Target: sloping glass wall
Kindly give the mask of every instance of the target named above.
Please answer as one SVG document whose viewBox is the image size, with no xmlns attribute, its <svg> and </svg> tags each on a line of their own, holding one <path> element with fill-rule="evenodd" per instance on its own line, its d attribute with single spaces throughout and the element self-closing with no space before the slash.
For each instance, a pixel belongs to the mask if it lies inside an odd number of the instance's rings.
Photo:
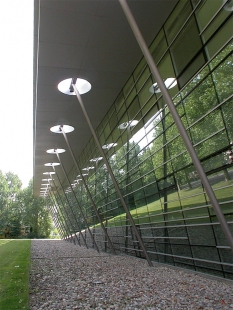
<svg viewBox="0 0 233 310">
<path fill-rule="evenodd" d="M 151 260 L 191 269 L 233 279 L 233 256 L 208 198 L 158 87 L 152 76 L 144 57 L 137 66 L 119 95 L 97 129 L 98 136 L 109 161 L 122 193 Z M 233 82 L 233 24 L 232 11 L 229 11 L 222 0 L 181 0 L 150 46 L 150 50 L 173 100 L 183 123 L 199 157 L 231 230 L 233 231 Z M 117 252 L 144 258 L 144 254 L 140 247 L 120 202 L 106 168 L 92 138 L 78 159 L 79 164 L 98 210 L 100 217 Z M 76 232 L 82 245 L 83 240 L 78 233 L 81 229 L 88 246 L 94 246 L 86 225 L 72 193 L 68 188 L 66 194 L 54 192 L 50 199 L 52 204 L 56 201 L 56 214 L 61 226 L 66 228 L 64 235 Z M 80 177 L 74 167 L 69 176 L 77 198 L 98 246 L 101 250 L 110 251 L 109 245 Z"/>
</svg>

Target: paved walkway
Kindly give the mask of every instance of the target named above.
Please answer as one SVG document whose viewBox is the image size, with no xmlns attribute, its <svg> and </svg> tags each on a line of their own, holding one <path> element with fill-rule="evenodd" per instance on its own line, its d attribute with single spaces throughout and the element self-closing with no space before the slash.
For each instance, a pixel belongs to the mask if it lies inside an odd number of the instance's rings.
<svg viewBox="0 0 233 310">
<path fill-rule="evenodd" d="M 50 309 L 68 310 L 103 309 L 169 309 L 173 310 L 190 309 L 208 310 L 215 309 L 233 309 L 233 286 L 229 284 L 182 271 L 158 265 L 154 267 L 149 267 L 146 261 L 140 260 L 133 257 L 117 256 L 100 253 L 92 249 L 88 249 L 60 240 L 32 240 L 30 283 L 30 310 Z"/>
</svg>

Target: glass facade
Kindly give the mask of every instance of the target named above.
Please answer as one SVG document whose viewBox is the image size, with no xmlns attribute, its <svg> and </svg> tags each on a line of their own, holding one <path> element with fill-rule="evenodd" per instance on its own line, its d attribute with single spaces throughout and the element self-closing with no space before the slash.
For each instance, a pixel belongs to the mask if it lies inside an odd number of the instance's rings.
<svg viewBox="0 0 233 310">
<path fill-rule="evenodd" d="M 125 201 L 151 260 L 233 279 L 233 255 L 211 204 L 159 89 L 144 58 L 142 58 L 96 131 L 101 144 L 108 159 Z M 150 46 L 150 51 L 166 85 L 188 134 L 207 175 L 229 227 L 233 232 L 233 77 L 233 23 L 232 12 L 225 10 L 223 0 L 180 0 L 170 16 Z M 69 173 L 77 199 L 84 215 L 83 217 L 71 191 L 67 190 L 66 195 L 55 192 L 50 198 L 53 205 L 55 200 L 57 204 L 55 213 L 65 236 L 76 231 L 82 245 L 83 240 L 78 232 L 81 230 L 87 244 L 92 247 L 93 242 L 87 229 L 87 222 L 100 250 L 110 251 L 109 243 L 100 224 L 101 220 L 117 253 L 124 253 L 144 258 L 144 254 L 140 247 L 93 138 L 92 137 L 77 160 L 99 213 L 97 217 L 85 187 L 75 168 Z"/>
</svg>

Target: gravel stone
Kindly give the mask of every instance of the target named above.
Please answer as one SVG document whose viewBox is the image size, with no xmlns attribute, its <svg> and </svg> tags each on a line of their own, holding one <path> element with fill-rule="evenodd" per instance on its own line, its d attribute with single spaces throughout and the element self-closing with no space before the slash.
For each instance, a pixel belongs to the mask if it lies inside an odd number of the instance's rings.
<svg viewBox="0 0 233 310">
<path fill-rule="evenodd" d="M 207 278 L 194 274 L 162 266 L 157 264 L 153 267 L 149 267 L 146 261 L 132 257 L 112 255 L 105 253 L 99 253 L 93 249 L 88 249 L 60 240 L 32 240 L 30 280 L 30 310 L 79 310 L 97 309 L 138 310 L 144 309 L 155 310 L 178 310 L 187 309 L 202 310 L 233 309 L 233 285 Z"/>
</svg>

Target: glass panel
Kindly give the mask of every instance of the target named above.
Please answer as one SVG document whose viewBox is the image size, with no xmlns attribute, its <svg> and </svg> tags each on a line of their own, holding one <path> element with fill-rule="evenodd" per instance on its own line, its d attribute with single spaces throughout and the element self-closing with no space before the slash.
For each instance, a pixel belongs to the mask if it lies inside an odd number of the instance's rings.
<svg viewBox="0 0 233 310">
<path fill-rule="evenodd" d="M 132 90 L 134 86 L 134 81 L 132 75 L 127 82 L 123 89 L 124 97 L 126 98 Z"/>
<path fill-rule="evenodd" d="M 205 58 L 203 53 L 200 53 L 191 63 L 181 75 L 179 78 L 179 84 L 181 88 L 189 81 L 192 77 L 205 63 Z"/>
<path fill-rule="evenodd" d="M 233 83 L 233 55 L 230 55 L 226 60 L 217 67 L 213 74 L 213 78 L 217 92 L 220 102 L 232 95 Z"/>
<path fill-rule="evenodd" d="M 150 87 L 152 86 L 153 82 L 151 78 L 149 78 L 143 86 L 138 94 L 138 97 L 142 107 L 152 95 L 152 94 L 149 90 Z"/>
<path fill-rule="evenodd" d="M 159 62 L 166 51 L 167 49 L 167 42 L 165 38 L 163 28 L 156 37 L 156 38 L 153 42 L 150 47 L 150 51 L 153 58 L 156 64 Z"/>
<path fill-rule="evenodd" d="M 134 80 L 136 81 L 143 71 L 147 65 L 145 58 L 142 58 L 138 65 L 134 71 L 133 76 L 134 76 Z"/>
<path fill-rule="evenodd" d="M 127 112 L 129 120 L 134 120 L 136 116 L 137 119 L 139 118 L 135 115 L 137 115 L 140 110 L 140 106 L 139 102 L 138 97 L 135 97 L 135 98 L 131 104 Z"/>
<path fill-rule="evenodd" d="M 115 103 L 116 112 L 118 112 L 121 108 L 124 101 L 124 97 L 123 92 L 120 92 L 120 93 L 115 101 L 114 105 Z"/>
<path fill-rule="evenodd" d="M 220 111 L 216 111 L 212 113 L 211 113 L 204 118 L 193 126 L 192 126 L 190 130 L 193 143 L 195 144 L 201 141 L 212 134 L 223 128 L 224 126 L 222 118 Z M 217 146 L 216 144 L 216 149 L 218 149 Z"/>
<path fill-rule="evenodd" d="M 222 0 L 216 0 L 212 1 L 202 1 L 201 5 L 199 7 L 196 12 L 197 19 L 200 30 L 201 31 L 203 30 L 218 10 L 222 4 Z"/>
<path fill-rule="evenodd" d="M 177 75 L 180 74 L 185 67 L 197 53 L 201 48 L 202 46 L 201 39 L 200 39 L 196 23 L 194 18 L 191 18 L 182 31 L 176 39 L 171 48 L 171 54 Z"/>
<path fill-rule="evenodd" d="M 222 108 L 222 109 L 224 120 L 231 143 L 233 142 L 233 112 L 232 114 L 233 106 L 233 99 L 232 99 L 226 103 Z"/>
<path fill-rule="evenodd" d="M 206 79 L 187 96 L 183 101 L 187 119 L 189 124 L 190 125 L 195 121 L 201 117 L 206 113 L 218 103 L 213 85 L 212 79 L 210 77 Z"/>
<path fill-rule="evenodd" d="M 172 13 L 168 20 L 165 24 L 164 27 L 167 39 L 169 43 L 171 43 L 183 25 L 185 21 L 186 21 L 192 10 L 192 8 L 190 2 L 191 1 L 184 0 L 180 0 L 178 4 L 175 9 Z"/>
<path fill-rule="evenodd" d="M 229 44 L 209 63 L 210 68 L 212 69 L 220 63 L 224 58 L 225 57 L 230 53 L 232 52 L 233 48 L 233 40 L 231 40 Z M 210 44 L 212 42 L 211 40 Z"/>
<path fill-rule="evenodd" d="M 146 67 L 142 74 L 136 83 L 137 92 L 138 90 L 139 92 L 142 86 L 143 86 L 145 82 L 149 77 L 151 75 L 150 71 L 148 67 Z"/>
<path fill-rule="evenodd" d="M 227 22 L 217 33 L 206 46 L 206 51 L 208 59 L 211 59 L 221 48 L 228 40 L 232 38 L 233 34 L 233 18 L 232 18 L 227 21 Z M 232 42 L 231 45 L 228 46 L 228 51 L 232 50 Z"/>
</svg>

